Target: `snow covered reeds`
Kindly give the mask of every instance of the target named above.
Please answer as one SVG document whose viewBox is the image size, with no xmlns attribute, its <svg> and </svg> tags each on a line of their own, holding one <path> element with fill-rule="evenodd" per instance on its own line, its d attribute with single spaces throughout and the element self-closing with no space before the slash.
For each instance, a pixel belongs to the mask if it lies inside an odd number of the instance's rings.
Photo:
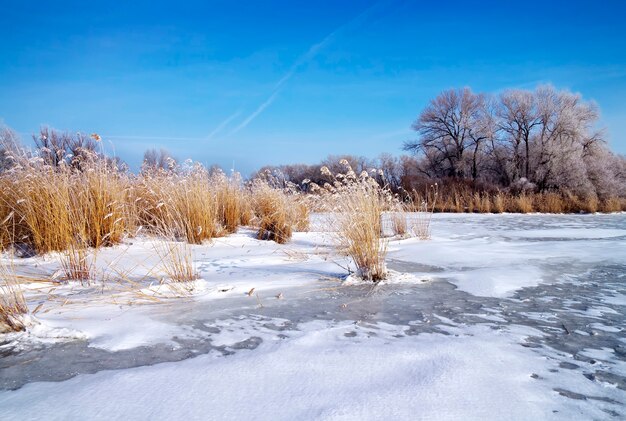
<svg viewBox="0 0 626 421">
<path fill-rule="evenodd" d="M 252 182 L 251 189 L 251 193 L 254 212 L 257 218 L 257 223 L 259 228 L 257 237 L 262 240 L 271 240 L 283 245 L 291 238 L 293 230 L 292 211 L 290 207 L 291 204 L 285 192 L 280 189 L 270 186 L 266 180 L 261 179 L 257 179 Z"/>
<path fill-rule="evenodd" d="M 333 179 L 333 185 L 327 184 L 321 189 L 322 193 L 321 197 L 325 204 L 326 208 L 336 220 L 338 230 L 336 240 L 340 250 L 346 253 L 353 260 L 356 267 L 358 276 L 365 280 L 378 281 L 385 279 L 387 275 L 385 260 L 388 242 L 382 235 L 382 218 L 383 212 L 396 208 L 398 201 L 385 186 L 381 187 L 376 180 L 364 172 L 358 176 L 354 172 L 346 160 L 340 162 L 346 169 L 345 173 L 333 174 L 326 167 L 322 167 L 322 173 L 326 176 Z"/>
<path fill-rule="evenodd" d="M 39 254 L 54 251 L 62 251 L 68 249 L 78 234 L 82 237 L 89 247 L 97 247 L 118 243 L 121 239 L 125 228 L 123 210 L 127 181 L 127 176 L 119 172 L 105 160 L 82 161 L 80 169 L 61 162 L 56 166 L 47 165 L 38 158 L 23 158 L 11 168 L 0 175 L 0 185 L 2 192 L 0 212 L 0 230 L 3 234 L 3 248 L 13 244 L 25 244 Z"/>
<path fill-rule="evenodd" d="M 431 236 L 431 231 L 430 226 L 432 217 L 439 195 L 438 184 L 436 183 L 431 185 L 429 194 L 426 199 L 420 200 L 420 202 L 415 205 L 417 211 L 411 225 L 411 231 L 413 235 L 421 240 L 428 240 Z"/>
<path fill-rule="evenodd" d="M 28 323 L 28 308 L 20 285 L 14 273 L 4 262 L 0 262 L 0 333 L 12 332 L 17 331 L 21 331 L 25 329 Z"/>
<path fill-rule="evenodd" d="M 189 243 L 185 242 L 164 239 L 158 240 L 155 244 L 155 249 L 160 261 L 159 267 L 166 276 L 168 280 L 175 282 L 191 282 L 200 278 L 193 262 L 193 252 L 192 247 Z"/>
<path fill-rule="evenodd" d="M 390 215 L 391 228 L 394 235 L 402 237 L 407 234 L 407 217 L 405 207 L 403 204 L 399 204 L 396 210 L 393 211 Z"/>
<path fill-rule="evenodd" d="M 89 285 L 91 281 L 95 279 L 95 257 L 90 259 L 89 250 L 83 240 L 77 238 L 74 242 L 70 243 L 69 247 L 62 252 L 61 267 L 65 279 L 69 281 L 77 281 L 81 283 L 81 285 Z"/>
<path fill-rule="evenodd" d="M 159 171 L 152 173 L 142 174 L 139 178 L 134 192 L 139 224 L 149 233 L 160 235 L 167 233 L 177 239 L 183 239 L 191 243 L 198 244 L 205 240 L 213 238 L 220 233 L 217 217 L 217 204 L 209 182 L 209 176 L 205 168 L 198 165 L 183 173 L 171 171 Z"/>
</svg>

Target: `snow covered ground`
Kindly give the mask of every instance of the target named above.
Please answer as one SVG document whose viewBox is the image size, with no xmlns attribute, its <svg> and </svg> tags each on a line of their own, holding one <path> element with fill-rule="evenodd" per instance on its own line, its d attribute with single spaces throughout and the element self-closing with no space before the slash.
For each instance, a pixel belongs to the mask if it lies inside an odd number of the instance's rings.
<svg viewBox="0 0 626 421">
<path fill-rule="evenodd" d="M 291 243 L 283 245 L 255 240 L 251 230 L 242 229 L 236 234 L 192 249 L 202 279 L 180 290 L 161 285 L 154 241 L 141 238 L 97 254 L 100 281 L 91 286 L 42 282 L 28 286 L 27 297 L 40 323 L 29 332 L 0 337 L 0 419 L 541 419 L 618 419 L 626 416 L 626 214 L 615 215 L 434 215 L 431 240 L 391 239 L 387 264 L 394 274 L 391 280 L 377 286 L 344 283 L 350 262 L 334 253 L 323 217 L 314 220 L 312 233 L 296 233 Z M 17 260 L 17 270 L 44 276 L 59 270 L 58 258 L 49 256 Z"/>
</svg>

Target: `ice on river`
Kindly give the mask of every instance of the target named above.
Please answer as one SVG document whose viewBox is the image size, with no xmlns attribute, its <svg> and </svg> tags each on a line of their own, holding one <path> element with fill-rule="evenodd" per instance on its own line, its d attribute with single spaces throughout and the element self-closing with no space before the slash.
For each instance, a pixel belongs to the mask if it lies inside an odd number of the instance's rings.
<svg viewBox="0 0 626 421">
<path fill-rule="evenodd" d="M 431 240 L 394 239 L 389 243 L 388 265 L 396 274 L 394 281 L 376 286 L 343 283 L 350 262 L 333 251 L 324 232 L 296 233 L 292 242 L 283 246 L 256 240 L 249 229 L 202 246 L 194 246 L 194 258 L 203 281 L 187 295 L 165 294 L 150 269 L 156 264 L 149 239 L 102 251 L 97 260 L 103 272 L 114 262 L 137 284 L 135 288 L 111 280 L 95 287 L 42 285 L 28 289 L 29 306 L 36 307 L 45 295 L 55 297 L 36 315 L 44 327 L 78 334 L 55 341 L 26 334 L 7 336 L 0 349 L 0 419 L 495 419 L 613 419 L 626 417 L 626 305 L 626 215 L 614 215 L 434 215 Z M 56 259 L 24 258 L 17 267 L 48 273 L 56 271 Z"/>
</svg>

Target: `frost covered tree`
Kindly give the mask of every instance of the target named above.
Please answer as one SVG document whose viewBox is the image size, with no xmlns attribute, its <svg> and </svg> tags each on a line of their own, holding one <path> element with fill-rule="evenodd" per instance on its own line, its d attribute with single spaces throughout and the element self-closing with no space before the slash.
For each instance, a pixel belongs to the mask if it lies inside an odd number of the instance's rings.
<svg viewBox="0 0 626 421">
<path fill-rule="evenodd" d="M 0 126 L 0 172 L 9 169 L 13 164 L 18 155 L 21 155 L 25 153 L 22 146 L 18 135 L 10 128 L 6 126 Z"/>
<path fill-rule="evenodd" d="M 539 190 L 558 189 L 569 189 L 584 195 L 593 194 L 593 187 L 587 173 L 587 168 L 597 156 L 607 151 L 602 130 L 595 129 L 599 119 L 598 107 L 593 103 L 583 101 L 580 95 L 565 91 L 557 91 L 551 86 L 540 87 L 534 92 L 537 124 L 533 127 L 529 144 L 531 150 L 527 165 L 532 169 L 527 178 L 537 185 Z"/>
<path fill-rule="evenodd" d="M 432 176 L 459 178 L 471 177 L 475 179 L 478 177 L 478 162 L 482 147 L 486 142 L 491 131 L 487 128 L 489 120 L 486 116 L 485 97 L 481 94 L 475 94 L 469 88 L 445 90 L 429 103 L 411 127 L 418 133 L 419 138 L 414 141 L 409 141 L 404 144 L 404 150 L 424 154 Z"/>
<path fill-rule="evenodd" d="M 580 95 L 564 90 L 560 91 L 549 85 L 539 87 L 533 91 L 515 89 L 505 91 L 496 97 L 473 93 L 469 88 L 444 91 L 427 105 L 413 125 L 419 138 L 404 144 L 404 149 L 416 153 L 418 160 L 418 170 L 430 177 L 482 181 L 514 189 L 523 184 L 524 189 L 569 191 L 581 196 L 607 197 L 623 190 L 622 159 L 611 153 L 606 144 L 603 130 L 598 128 L 599 112 L 595 103 L 583 100 Z"/>
<path fill-rule="evenodd" d="M 507 163 L 502 169 L 506 174 L 508 180 L 515 181 L 522 177 L 528 179 L 530 174 L 530 147 L 532 133 L 539 124 L 539 115 L 534 94 L 530 91 L 516 90 L 509 90 L 500 95 L 497 110 L 497 121 L 500 144 L 508 157 Z"/>
<path fill-rule="evenodd" d="M 144 157 L 142 167 L 143 172 L 157 171 L 159 170 L 170 171 L 174 170 L 177 166 L 177 161 L 168 150 L 162 148 L 158 150 L 154 148 L 144 151 Z"/>
</svg>

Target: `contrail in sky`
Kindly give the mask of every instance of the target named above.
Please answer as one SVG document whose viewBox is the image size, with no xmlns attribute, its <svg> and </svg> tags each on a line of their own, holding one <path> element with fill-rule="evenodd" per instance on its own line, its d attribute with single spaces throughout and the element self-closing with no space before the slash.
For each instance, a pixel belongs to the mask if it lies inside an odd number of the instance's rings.
<svg viewBox="0 0 626 421">
<path fill-rule="evenodd" d="M 207 140 L 211 139 L 218 133 L 222 130 L 233 120 L 241 114 L 241 110 L 238 110 L 223 121 L 208 135 Z"/>
<path fill-rule="evenodd" d="M 275 85 L 270 96 L 253 112 L 240 124 L 229 133 L 231 135 L 236 133 L 247 126 L 253 120 L 265 110 L 275 99 L 277 95 L 290 78 L 294 75 L 299 68 L 307 63 L 311 60 L 327 45 L 340 33 L 354 28 L 362 23 L 374 9 L 378 8 L 381 2 L 373 5 L 347 23 L 339 27 L 328 35 L 318 43 L 311 46 L 308 51 L 299 57 L 290 68 L 288 71 Z"/>
<path fill-rule="evenodd" d="M 265 110 L 268 106 L 272 104 L 279 92 L 276 88 L 269 98 L 264 102 L 251 114 L 240 124 L 231 131 L 230 134 L 234 134 L 245 127 L 255 118 Z"/>
</svg>

